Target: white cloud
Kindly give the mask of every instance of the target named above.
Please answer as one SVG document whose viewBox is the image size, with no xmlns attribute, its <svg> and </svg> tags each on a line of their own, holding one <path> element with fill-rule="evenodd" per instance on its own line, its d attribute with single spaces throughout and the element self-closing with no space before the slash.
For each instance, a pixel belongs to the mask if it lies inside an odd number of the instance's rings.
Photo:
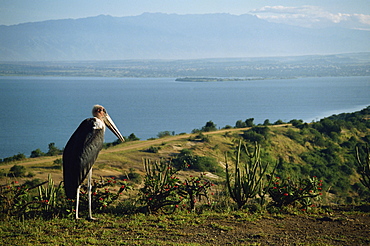
<svg viewBox="0 0 370 246">
<path fill-rule="evenodd" d="M 325 27 L 330 26 L 337 25 L 348 28 L 357 29 L 370 29 L 370 15 L 358 14 L 336 13 L 332 13 L 322 8 L 317 6 L 312 6 L 306 5 L 298 7 L 276 6 L 267 6 L 251 11 L 250 13 L 255 15 L 260 18 L 268 21 L 306 27 Z"/>
</svg>

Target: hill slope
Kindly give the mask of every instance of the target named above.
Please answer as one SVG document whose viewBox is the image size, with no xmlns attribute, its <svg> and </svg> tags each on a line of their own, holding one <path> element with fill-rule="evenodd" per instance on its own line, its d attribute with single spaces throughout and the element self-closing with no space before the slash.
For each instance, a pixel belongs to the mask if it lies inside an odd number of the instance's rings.
<svg viewBox="0 0 370 246">
<path fill-rule="evenodd" d="M 358 202 L 370 195 L 368 190 L 360 183 L 357 171 L 357 164 L 354 147 L 359 146 L 362 154 L 363 143 L 370 143 L 370 106 L 358 112 L 347 114 L 334 115 L 311 124 L 303 123 L 297 120 L 291 120 L 292 124 L 274 125 L 261 125 L 250 128 L 226 129 L 213 132 L 205 132 L 201 134 L 185 134 L 152 140 L 128 142 L 102 151 L 95 164 L 93 173 L 95 177 L 106 176 L 125 177 L 129 171 L 144 175 L 142 162 L 143 158 L 154 160 L 165 159 L 176 159 L 183 149 L 188 149 L 196 161 L 197 157 L 206 156 L 210 166 L 214 165 L 218 167 L 211 170 L 224 169 L 225 153 L 232 159 L 236 148 L 236 143 L 240 138 L 244 139 L 249 147 L 253 149 L 254 141 L 259 142 L 262 148 L 261 158 L 263 163 L 278 164 L 276 175 L 286 178 L 290 177 L 297 178 L 311 176 L 316 176 L 324 181 L 326 191 L 330 202 Z M 58 182 L 62 180 L 60 165 L 52 163 L 61 157 L 44 157 L 37 159 L 29 159 L 0 166 L 5 173 L 14 164 L 26 166 L 29 172 L 35 173 L 36 177 L 46 181 L 48 173 L 52 173 L 53 179 Z M 222 173 L 212 171 L 210 177 L 223 179 Z M 189 172 L 200 171 L 190 168 Z"/>
</svg>

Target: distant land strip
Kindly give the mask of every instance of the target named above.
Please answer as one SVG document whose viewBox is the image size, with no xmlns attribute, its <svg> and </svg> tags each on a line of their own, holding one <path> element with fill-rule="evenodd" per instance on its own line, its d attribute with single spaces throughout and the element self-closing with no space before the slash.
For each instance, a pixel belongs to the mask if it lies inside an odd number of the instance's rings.
<svg viewBox="0 0 370 246">
<path fill-rule="evenodd" d="M 216 82 L 235 81 L 242 81 L 259 80 L 263 80 L 267 78 L 258 77 L 252 78 L 220 78 L 202 77 L 184 77 L 182 78 L 178 78 L 174 81 L 187 82 Z"/>
</svg>

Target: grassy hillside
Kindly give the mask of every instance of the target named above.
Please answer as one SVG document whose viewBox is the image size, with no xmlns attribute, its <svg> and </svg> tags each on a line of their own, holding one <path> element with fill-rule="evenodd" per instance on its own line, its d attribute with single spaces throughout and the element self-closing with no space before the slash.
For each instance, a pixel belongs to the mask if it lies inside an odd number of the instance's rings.
<svg viewBox="0 0 370 246">
<path fill-rule="evenodd" d="M 295 178 L 316 176 L 323 181 L 326 194 L 326 203 L 358 203 L 369 197 L 369 191 L 360 183 L 355 154 L 355 147 L 359 145 L 361 154 L 363 145 L 370 142 L 370 107 L 358 112 L 332 116 L 310 124 L 304 123 L 299 120 L 292 120 L 290 124 L 272 125 L 268 124 L 237 129 L 233 128 L 216 131 L 172 136 L 152 140 L 127 142 L 102 150 L 94 166 L 93 175 L 97 180 L 101 177 L 109 177 L 124 178 L 131 174 L 138 178 L 134 185 L 139 188 L 144 175 L 143 159 L 158 160 L 162 159 L 175 161 L 181 157 L 194 162 L 195 166 L 185 171 L 181 171 L 179 175 L 184 177 L 199 171 L 207 172 L 209 176 L 221 183 L 225 180 L 225 153 L 231 158 L 234 154 L 238 140 L 243 139 L 251 149 L 256 141 L 260 144 L 262 151 L 261 155 L 263 163 L 277 164 L 276 176 L 286 178 L 290 177 Z M 17 179 L 18 183 L 37 179 L 41 181 L 47 180 L 47 175 L 51 175 L 57 185 L 62 179 L 61 162 L 61 156 L 46 156 L 38 158 L 30 158 L 17 161 L 0 163 L 1 184 Z M 10 178 L 11 175 L 5 176 L 14 165 L 26 167 L 25 177 Z"/>
</svg>

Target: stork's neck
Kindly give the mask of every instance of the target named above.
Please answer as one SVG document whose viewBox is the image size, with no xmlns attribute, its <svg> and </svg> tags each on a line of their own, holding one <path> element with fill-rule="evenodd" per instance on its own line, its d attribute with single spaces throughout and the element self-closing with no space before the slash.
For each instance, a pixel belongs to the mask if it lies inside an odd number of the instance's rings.
<svg viewBox="0 0 370 246">
<path fill-rule="evenodd" d="M 96 117 L 94 117 L 95 120 L 93 129 L 102 129 L 104 132 L 106 127 L 104 122 L 100 119 Z"/>
</svg>

